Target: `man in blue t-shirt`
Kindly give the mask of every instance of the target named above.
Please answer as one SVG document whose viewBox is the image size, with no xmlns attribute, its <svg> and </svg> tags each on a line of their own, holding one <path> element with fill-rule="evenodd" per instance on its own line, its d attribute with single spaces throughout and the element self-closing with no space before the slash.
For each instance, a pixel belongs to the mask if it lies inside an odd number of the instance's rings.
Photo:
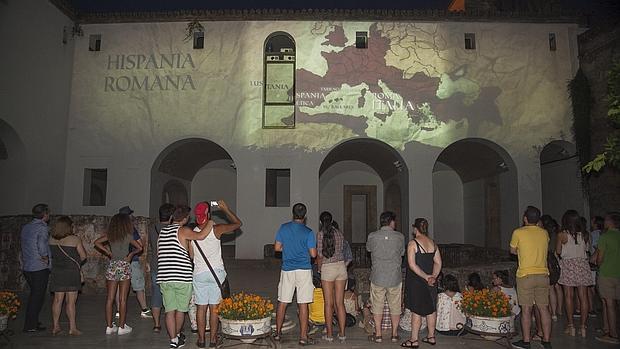
<svg viewBox="0 0 620 349">
<path fill-rule="evenodd" d="M 293 220 L 282 225 L 276 234 L 275 243 L 275 251 L 282 252 L 282 267 L 278 289 L 278 306 L 276 316 L 276 333 L 273 339 L 280 340 L 281 332 L 287 305 L 292 302 L 293 296 L 297 290 L 297 301 L 299 310 L 300 336 L 299 345 L 313 344 L 308 336 L 308 304 L 313 302 L 313 295 L 314 289 L 312 278 L 311 259 L 317 256 L 315 233 L 305 225 L 307 209 L 303 203 L 298 203 L 293 206 Z"/>
</svg>

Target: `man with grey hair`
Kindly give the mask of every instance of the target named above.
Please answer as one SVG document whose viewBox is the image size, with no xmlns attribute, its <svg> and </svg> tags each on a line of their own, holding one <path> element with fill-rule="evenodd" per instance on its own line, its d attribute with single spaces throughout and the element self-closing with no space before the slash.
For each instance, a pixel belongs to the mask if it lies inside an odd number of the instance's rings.
<svg viewBox="0 0 620 349">
<path fill-rule="evenodd" d="M 381 229 L 369 234 L 367 239 L 366 248 L 371 254 L 372 262 L 370 280 L 370 303 L 375 325 L 375 333 L 370 338 L 372 342 L 382 343 L 382 336 L 381 325 L 385 299 L 388 302 L 392 324 L 392 333 L 391 342 L 399 342 L 398 329 L 401 311 L 402 296 L 402 258 L 405 252 L 405 242 L 403 234 L 395 230 L 396 224 L 396 216 L 393 212 L 387 211 L 381 214 L 380 219 Z"/>
</svg>

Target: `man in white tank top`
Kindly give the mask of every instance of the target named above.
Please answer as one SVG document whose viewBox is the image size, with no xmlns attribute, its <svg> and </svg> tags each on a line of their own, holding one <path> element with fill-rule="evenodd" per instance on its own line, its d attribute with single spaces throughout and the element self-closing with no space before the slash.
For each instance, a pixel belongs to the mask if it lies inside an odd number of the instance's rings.
<svg viewBox="0 0 620 349">
<path fill-rule="evenodd" d="M 210 317 L 209 321 L 211 330 L 210 335 L 210 347 L 215 347 L 217 343 L 218 313 L 214 310 L 223 298 L 218 283 L 222 284 L 226 277 L 222 256 L 220 239 L 223 234 L 232 233 L 241 227 L 242 223 L 223 200 L 219 200 L 216 205 L 212 205 L 207 202 L 201 202 L 197 204 L 194 211 L 198 225 L 195 229 L 199 231 L 205 228 L 211 218 L 212 209 L 218 208 L 225 214 L 229 224 L 215 224 L 204 240 L 196 240 L 192 243 L 194 267 L 193 278 L 193 285 L 197 308 L 196 317 L 198 329 L 198 336 L 197 347 L 202 348 L 206 347 L 205 334 L 207 308 L 209 311 Z M 204 257 L 208 260 L 213 272 L 209 268 Z"/>
</svg>

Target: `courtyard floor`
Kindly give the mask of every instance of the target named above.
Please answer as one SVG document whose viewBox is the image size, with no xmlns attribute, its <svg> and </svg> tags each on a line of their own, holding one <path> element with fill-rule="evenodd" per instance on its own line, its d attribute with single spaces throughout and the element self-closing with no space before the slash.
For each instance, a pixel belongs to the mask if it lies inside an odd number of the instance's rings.
<svg viewBox="0 0 620 349">
<path fill-rule="evenodd" d="M 48 349 L 73 348 L 130 348 L 134 349 L 153 348 L 168 348 L 168 339 L 164 329 L 160 334 L 152 334 L 152 319 L 140 319 L 136 298 L 131 294 L 128 307 L 128 324 L 134 328 L 130 335 L 118 336 L 105 336 L 104 307 L 104 295 L 81 295 L 78 301 L 78 327 L 84 334 L 78 337 L 62 336 L 52 336 L 48 331 L 35 334 L 25 334 L 21 332 L 23 321 L 21 317 L 9 323 L 9 328 L 15 331 L 9 342 L 0 337 L 0 348 L 44 348 Z M 276 297 L 279 269 L 271 267 L 266 267 L 262 261 L 228 261 L 226 265 L 233 293 L 243 290 L 272 298 Z M 591 318 L 588 339 L 566 337 L 562 332 L 564 325 L 563 320 L 554 323 L 552 345 L 556 348 L 568 349 L 587 348 L 618 348 L 614 346 L 600 343 L 594 340 L 594 329 L 600 327 L 599 318 Z M 399 348 L 398 344 L 387 343 L 375 344 L 369 342 L 363 329 L 356 326 L 348 329 L 346 344 L 320 342 L 312 347 L 318 348 Z M 493 342 L 476 340 L 473 335 L 459 338 L 439 336 L 436 348 L 502 348 Z M 278 348 L 297 348 L 298 331 L 294 330 L 283 335 L 282 341 L 278 344 Z M 50 302 L 48 298 L 41 317 L 45 326 L 50 328 Z M 186 331 L 188 342 L 185 348 L 195 348 L 196 336 Z M 295 306 L 289 306 L 288 313 L 291 317 L 295 317 Z M 68 325 L 63 312 L 61 325 L 66 329 Z M 225 341 L 225 346 L 238 343 L 233 341 Z M 244 344 L 236 347 L 242 349 L 252 347 Z M 534 342 L 531 348 L 543 348 Z M 402 332 L 401 337 L 406 338 L 408 333 Z M 431 349 L 427 344 L 421 347 Z M 317 333 L 314 338 L 321 338 Z"/>
</svg>

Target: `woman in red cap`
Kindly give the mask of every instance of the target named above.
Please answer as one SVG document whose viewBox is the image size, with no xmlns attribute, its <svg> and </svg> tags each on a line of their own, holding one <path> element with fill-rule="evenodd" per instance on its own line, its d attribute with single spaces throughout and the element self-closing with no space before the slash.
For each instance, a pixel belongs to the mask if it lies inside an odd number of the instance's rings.
<svg viewBox="0 0 620 349">
<path fill-rule="evenodd" d="M 210 347 L 216 347 L 218 340 L 217 335 L 218 321 L 217 306 L 222 298 L 221 290 L 219 286 L 223 283 L 226 277 L 222 256 L 220 239 L 223 234 L 235 232 L 243 224 L 223 200 L 218 200 L 217 205 L 212 205 L 207 202 L 201 202 L 197 204 L 194 211 L 197 224 L 196 230 L 202 230 L 211 218 L 212 209 L 216 207 L 226 215 L 229 224 L 216 224 L 204 240 L 196 240 L 192 243 L 194 262 L 193 287 L 196 299 L 197 311 L 198 340 L 196 344 L 200 348 L 205 348 L 206 313 L 208 308 L 210 315 Z M 207 263 L 211 265 L 210 269 Z"/>
</svg>

